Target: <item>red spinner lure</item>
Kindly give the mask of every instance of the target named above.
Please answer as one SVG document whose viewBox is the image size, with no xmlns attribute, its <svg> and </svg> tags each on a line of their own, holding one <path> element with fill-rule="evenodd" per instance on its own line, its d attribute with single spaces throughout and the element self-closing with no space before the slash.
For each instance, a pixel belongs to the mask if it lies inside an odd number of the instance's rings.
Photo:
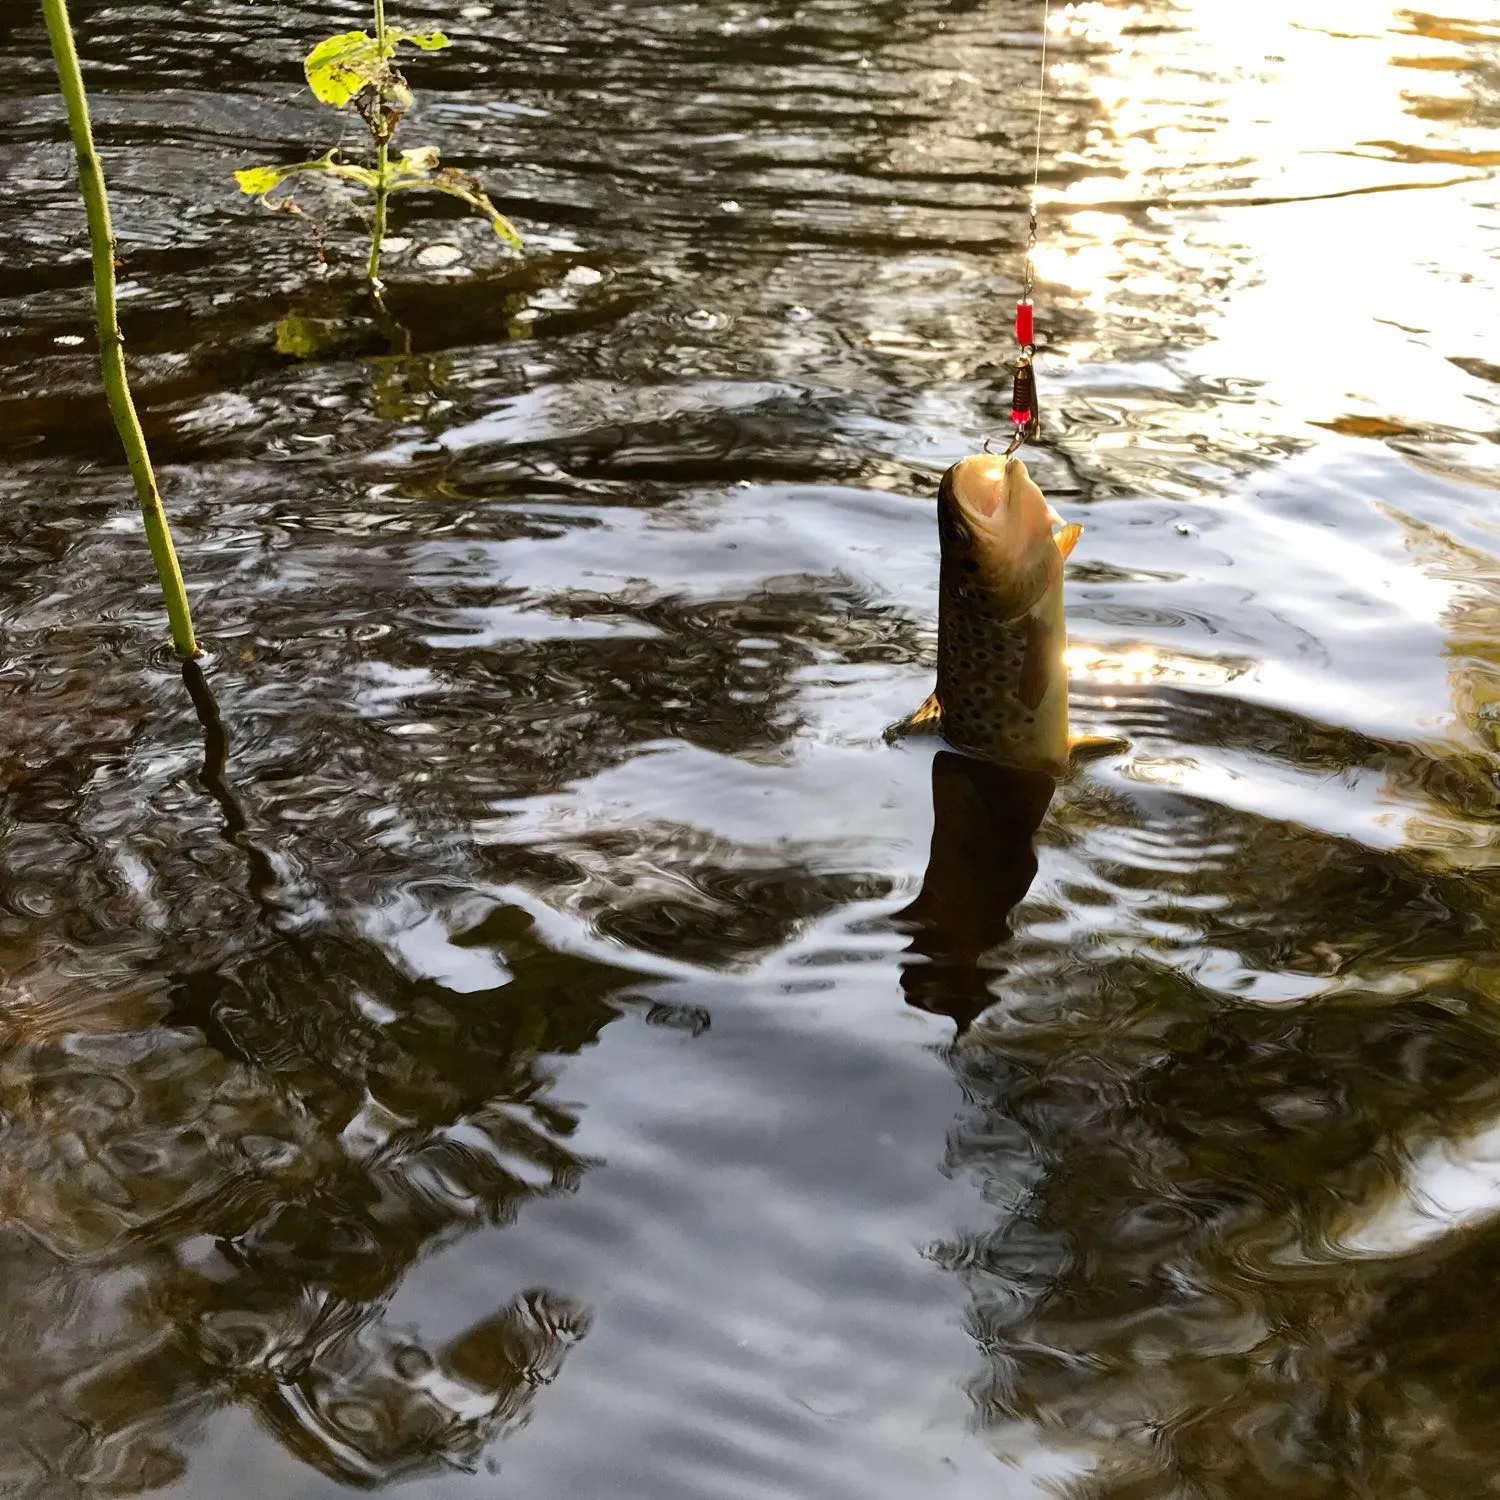
<svg viewBox="0 0 1500 1500">
<path fill-rule="evenodd" d="M 1028 442 L 1035 442 L 1041 428 L 1034 363 L 1035 349 L 1034 312 L 1034 254 L 1037 236 L 1037 216 L 1036 201 L 1039 188 L 1040 155 L 1045 94 L 1047 45 L 1050 16 L 1050 0 L 1044 0 L 1034 157 L 1034 179 L 1028 210 L 1028 236 L 1025 254 L 1022 293 L 1017 303 L 1014 329 L 1019 351 L 1012 384 L 1011 413 L 1012 436 L 1006 451 L 1007 457 Z"/>
</svg>

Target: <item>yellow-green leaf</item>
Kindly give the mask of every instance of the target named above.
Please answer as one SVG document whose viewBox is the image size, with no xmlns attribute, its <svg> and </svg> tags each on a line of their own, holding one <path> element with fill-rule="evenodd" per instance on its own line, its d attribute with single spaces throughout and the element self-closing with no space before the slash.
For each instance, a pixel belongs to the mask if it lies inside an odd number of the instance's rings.
<svg viewBox="0 0 1500 1500">
<path fill-rule="evenodd" d="M 240 170 L 234 174 L 243 192 L 253 196 L 263 196 L 291 177 L 305 173 L 327 173 L 356 183 L 371 190 L 378 186 L 378 174 L 372 169 L 338 161 L 336 148 L 322 157 L 308 161 L 276 167 L 260 167 Z"/>
<path fill-rule="evenodd" d="M 275 349 L 278 354 L 301 359 L 311 359 L 350 352 L 358 347 L 369 335 L 371 326 L 356 319 L 341 320 L 314 318 L 289 312 L 275 324 Z"/>
<path fill-rule="evenodd" d="M 318 352 L 320 341 L 311 321 L 290 313 L 279 320 L 275 326 L 275 347 L 277 353 L 304 358 L 311 357 Z"/>
<path fill-rule="evenodd" d="M 270 191 L 280 184 L 288 174 L 285 169 L 273 167 L 257 167 L 237 171 L 233 174 L 243 193 L 254 196 L 262 195 Z"/>
<path fill-rule="evenodd" d="M 315 46 L 304 60 L 304 70 L 309 85 L 318 100 L 336 107 L 343 107 L 367 86 L 390 86 L 395 82 L 388 60 L 401 42 L 408 42 L 424 50 L 438 50 L 449 45 L 449 39 L 440 31 L 425 33 L 402 30 L 387 31 L 383 52 L 372 35 L 364 31 L 350 31 L 327 38 Z M 410 106 L 409 93 L 403 105 Z"/>
<path fill-rule="evenodd" d="M 524 248 L 520 234 L 506 217 L 498 212 L 488 197 L 473 181 L 450 168 L 435 176 L 424 176 L 398 180 L 391 185 L 391 192 L 407 190 L 425 190 L 439 192 L 458 199 L 480 214 L 487 218 L 497 236 L 519 251 Z"/>
<path fill-rule="evenodd" d="M 379 176 L 375 170 L 348 164 L 337 164 L 327 168 L 332 174 L 349 181 L 355 182 L 372 191 L 378 190 Z"/>
<path fill-rule="evenodd" d="M 520 234 L 510 220 L 491 207 L 489 213 L 491 226 L 497 236 L 517 250 L 524 249 L 524 243 Z"/>
<path fill-rule="evenodd" d="M 312 49 L 305 58 L 304 69 L 310 89 L 320 101 L 341 108 L 364 88 L 380 81 L 385 72 L 385 64 L 374 39 L 365 31 L 351 31 L 327 38 Z"/>
<path fill-rule="evenodd" d="M 440 30 L 425 34 L 404 30 L 387 34 L 388 53 L 394 50 L 394 43 L 403 41 L 409 42 L 424 50 L 439 50 L 450 45 L 449 39 Z"/>
</svg>

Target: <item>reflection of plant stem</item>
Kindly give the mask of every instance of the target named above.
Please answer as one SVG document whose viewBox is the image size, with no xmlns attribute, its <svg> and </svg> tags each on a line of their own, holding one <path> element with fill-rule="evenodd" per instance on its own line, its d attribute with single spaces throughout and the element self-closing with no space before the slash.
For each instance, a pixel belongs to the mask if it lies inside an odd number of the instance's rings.
<svg viewBox="0 0 1500 1500">
<path fill-rule="evenodd" d="M 412 352 L 412 338 L 410 330 L 391 314 L 384 302 L 377 299 L 379 303 L 380 324 L 389 344 L 390 354 L 402 357 L 409 357 Z"/>
<path fill-rule="evenodd" d="M 65 0 L 43 0 L 43 8 L 78 163 L 78 176 L 90 233 L 97 324 L 103 380 L 109 408 L 127 457 L 164 598 L 174 648 L 179 656 L 188 660 L 199 655 L 182 576 L 141 426 L 130 392 L 116 305 L 115 245 L 103 172 L 93 139 L 85 88 Z"/>
<path fill-rule="evenodd" d="M 268 855 L 253 842 L 248 834 L 248 819 L 242 804 L 225 779 L 230 738 L 221 718 L 216 696 L 196 661 L 184 661 L 182 669 L 183 678 L 204 734 L 204 760 L 199 779 L 218 805 L 224 817 L 223 838 L 244 853 L 248 868 L 248 889 L 253 899 L 262 906 L 276 906 L 267 898 L 278 882 L 275 869 Z"/>
<path fill-rule="evenodd" d="M 384 0 L 373 0 L 377 52 L 382 64 L 381 72 L 382 80 L 376 86 L 377 94 L 373 116 L 377 133 L 377 177 L 371 247 L 367 270 L 367 280 L 377 303 L 382 303 L 379 269 L 387 223 L 387 206 L 390 190 L 389 147 L 389 128 L 385 113 L 384 65 L 386 58 L 386 30 Z"/>
</svg>

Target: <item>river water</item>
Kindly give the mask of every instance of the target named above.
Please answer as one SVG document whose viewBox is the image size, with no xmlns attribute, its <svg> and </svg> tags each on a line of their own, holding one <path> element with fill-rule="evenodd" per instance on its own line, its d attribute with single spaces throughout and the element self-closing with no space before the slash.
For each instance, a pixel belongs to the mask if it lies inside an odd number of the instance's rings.
<svg viewBox="0 0 1500 1500">
<path fill-rule="evenodd" d="M 388 261 L 395 343 L 359 297 L 359 204 L 299 190 L 303 217 L 273 216 L 235 191 L 232 170 L 358 144 L 358 122 L 318 109 L 300 84 L 301 53 L 366 16 L 355 0 L 184 0 L 75 6 L 117 220 L 127 345 L 230 745 L 205 732 L 167 654 L 154 578 L 94 373 L 84 231 L 38 6 L 6 0 L 0 40 L 0 1495 L 316 1498 L 393 1485 L 415 1500 L 489 1496 L 840 1500 L 995 1497 L 1479 1497 L 1500 1473 L 1500 962 L 1495 956 L 1500 700 L 1500 13 L 1476 0 L 1442 16 L 1365 0 L 1088 0 L 1052 9 L 1040 152 L 1033 158 L 1040 6 L 1015 0 L 411 0 L 393 18 L 450 32 L 450 50 L 414 57 L 404 137 L 479 175 L 527 236 L 524 260 L 444 200 L 405 199 Z M 1031 470 L 1083 535 L 1069 578 L 1076 729 L 1126 738 L 1040 805 L 998 774 L 880 731 L 928 691 L 936 634 L 936 477 L 1007 423 L 1009 336 L 1034 162 L 1043 437 Z"/>
</svg>

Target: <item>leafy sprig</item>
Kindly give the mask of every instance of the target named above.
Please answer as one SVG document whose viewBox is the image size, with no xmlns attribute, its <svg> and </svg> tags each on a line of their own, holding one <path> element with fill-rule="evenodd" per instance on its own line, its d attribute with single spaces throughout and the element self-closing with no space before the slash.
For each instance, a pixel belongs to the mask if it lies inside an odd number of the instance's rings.
<svg viewBox="0 0 1500 1500">
<path fill-rule="evenodd" d="M 413 103 L 412 91 L 394 59 L 403 45 L 434 52 L 450 45 L 441 30 L 425 33 L 383 26 L 383 6 L 377 4 L 377 34 L 352 30 L 322 40 L 304 58 L 304 74 L 316 99 L 338 110 L 352 105 L 364 120 L 377 157 L 374 168 L 344 159 L 339 147 L 306 162 L 243 169 L 234 174 L 243 193 L 264 199 L 290 181 L 306 175 L 325 174 L 351 182 L 375 195 L 375 215 L 367 277 L 378 298 L 380 290 L 378 271 L 389 197 L 399 192 L 424 191 L 451 196 L 488 221 L 494 232 L 512 248 L 522 249 L 522 239 L 510 220 L 497 209 L 475 176 L 441 165 L 438 148 L 429 146 L 407 149 L 394 158 L 389 149 L 399 124 Z"/>
</svg>

